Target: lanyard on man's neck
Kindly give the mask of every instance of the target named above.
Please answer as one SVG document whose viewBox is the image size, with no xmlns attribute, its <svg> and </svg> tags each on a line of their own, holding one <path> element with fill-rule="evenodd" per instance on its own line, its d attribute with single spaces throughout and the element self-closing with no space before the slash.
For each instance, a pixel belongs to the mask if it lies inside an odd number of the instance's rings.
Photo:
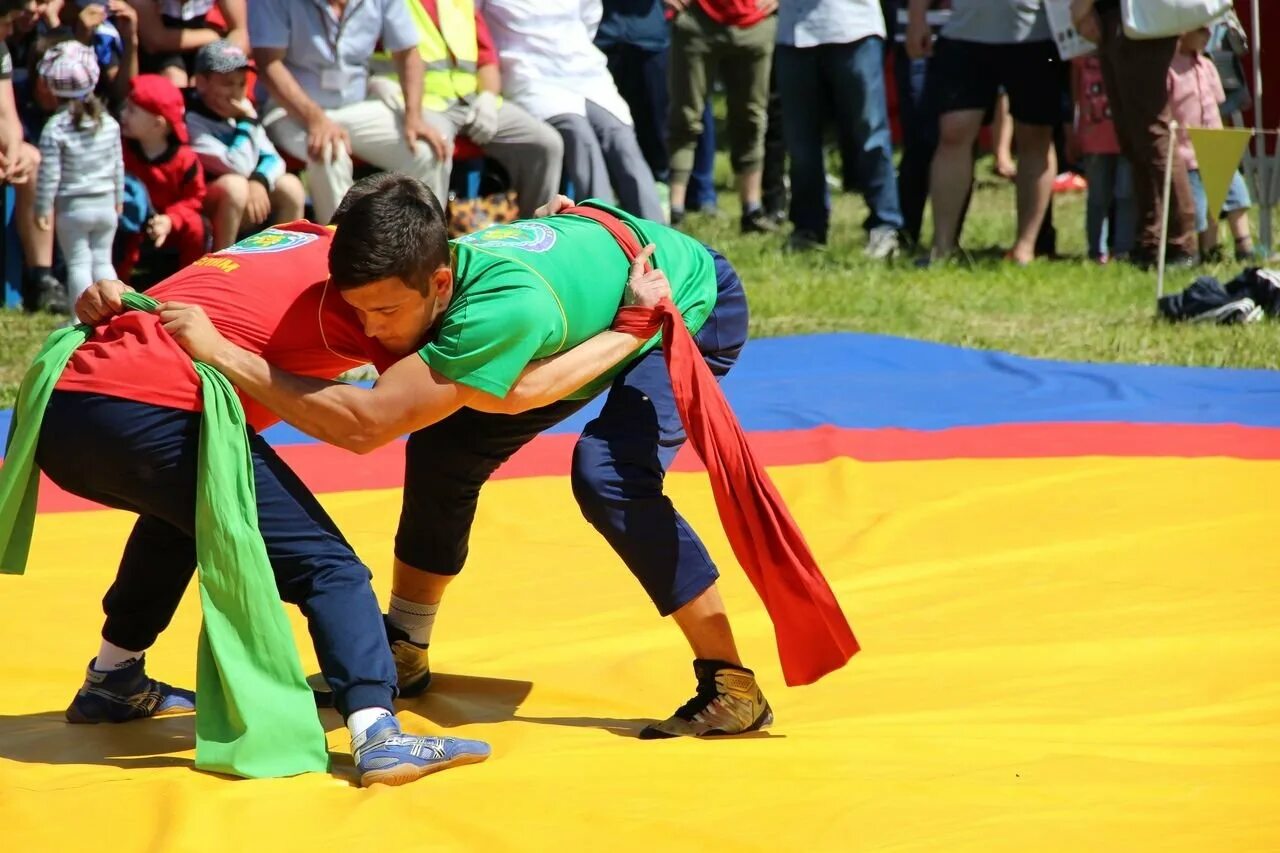
<svg viewBox="0 0 1280 853">
<path fill-rule="evenodd" d="M 330 16 L 332 5 L 328 0 L 313 0 L 314 6 L 319 14 L 324 35 L 331 49 L 335 63 L 341 63 L 339 47 L 342 36 L 348 23 L 365 0 L 345 0 L 342 5 L 342 14 L 338 16 L 336 29 L 331 27 Z"/>
</svg>

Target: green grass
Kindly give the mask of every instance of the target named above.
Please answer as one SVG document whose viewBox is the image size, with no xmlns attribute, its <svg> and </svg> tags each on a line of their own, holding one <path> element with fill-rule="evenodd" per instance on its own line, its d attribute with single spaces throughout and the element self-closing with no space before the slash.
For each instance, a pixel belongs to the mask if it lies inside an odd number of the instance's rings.
<svg viewBox="0 0 1280 853">
<path fill-rule="evenodd" d="M 738 235 L 735 202 L 722 192 L 725 215 L 712 219 L 690 216 L 693 231 L 728 257 L 745 280 L 751 304 L 753 336 L 761 337 L 837 331 L 876 332 L 1041 357 L 1086 361 L 1269 368 L 1280 364 L 1280 329 L 1272 322 L 1243 327 L 1173 325 L 1155 318 L 1155 275 L 1120 263 L 1103 266 L 1085 260 L 1083 193 L 1055 198 L 1059 251 L 1071 259 L 1038 261 L 1023 269 L 1002 260 L 1003 250 L 1014 242 L 1014 202 L 1011 184 L 993 179 L 984 161 L 962 241 L 971 254 L 971 261 L 917 270 L 909 257 L 887 265 L 866 260 L 861 254 L 864 238 L 860 225 L 867 212 L 860 198 L 847 195 L 836 198 L 831 243 L 826 253 L 795 256 L 778 251 L 779 239 Z M 1227 280 L 1240 268 L 1235 263 L 1168 273 L 1165 292 L 1181 290 L 1197 275 L 1209 273 Z"/>
<path fill-rule="evenodd" d="M 993 179 L 984 160 L 966 227 L 964 244 L 977 258 L 970 263 L 919 270 L 906 258 L 891 264 L 869 262 L 860 255 L 864 239 L 860 226 L 866 211 L 859 197 L 837 196 L 829 251 L 796 256 L 781 252 L 782 237 L 739 235 L 736 204 L 731 192 L 720 193 L 724 214 L 717 218 L 690 216 L 690 231 L 725 254 L 741 273 L 751 300 L 753 335 L 761 337 L 837 331 L 875 332 L 1043 357 L 1085 361 L 1270 368 L 1280 364 L 1280 330 L 1273 322 L 1241 327 L 1172 325 L 1154 319 L 1155 276 L 1120 263 L 1102 266 L 1084 261 L 1083 195 L 1059 196 L 1054 203 L 1060 251 L 1076 260 L 1039 261 L 1024 269 L 1000 260 L 1001 252 L 984 250 L 1012 244 L 1014 192 L 1008 183 Z M 58 319 L 0 311 L 0 406 L 10 406 L 23 370 Z M 1166 288 L 1178 291 L 1203 271 L 1228 279 L 1238 267 L 1233 265 L 1171 273 Z"/>
<path fill-rule="evenodd" d="M 11 407 L 15 399 L 18 385 L 30 362 L 47 336 L 63 322 L 63 318 L 50 315 L 27 315 L 18 311 L 0 310 L 0 407 Z"/>
</svg>

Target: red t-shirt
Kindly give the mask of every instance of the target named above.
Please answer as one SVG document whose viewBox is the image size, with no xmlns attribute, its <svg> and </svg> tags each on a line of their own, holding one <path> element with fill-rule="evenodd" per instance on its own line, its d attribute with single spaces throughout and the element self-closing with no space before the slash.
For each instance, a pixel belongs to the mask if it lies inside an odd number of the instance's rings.
<svg viewBox="0 0 1280 853">
<path fill-rule="evenodd" d="M 699 6 L 711 20 L 721 25 L 745 28 L 752 27 L 769 16 L 757 7 L 756 0 L 697 0 Z"/>
<path fill-rule="evenodd" d="M 364 334 L 355 313 L 328 282 L 328 252 L 332 231 L 307 221 L 274 227 L 202 259 L 147 291 L 154 299 L 200 305 L 224 337 L 282 369 L 310 377 L 333 378 L 354 367 L 370 362 L 383 371 L 398 359 Z M 62 390 L 99 393 L 186 411 L 201 410 L 200 382 L 190 357 L 161 327 L 157 316 L 131 310 L 94 329 L 88 340 L 73 355 L 56 387 Z M 248 424 L 259 431 L 278 420 L 275 414 L 241 394 Z"/>
</svg>

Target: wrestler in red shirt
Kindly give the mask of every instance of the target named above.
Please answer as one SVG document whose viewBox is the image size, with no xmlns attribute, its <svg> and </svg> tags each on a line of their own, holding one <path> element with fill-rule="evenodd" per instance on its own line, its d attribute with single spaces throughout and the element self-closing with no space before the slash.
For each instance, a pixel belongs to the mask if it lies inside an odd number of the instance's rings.
<svg viewBox="0 0 1280 853">
<path fill-rule="evenodd" d="M 106 617 L 100 647 L 65 715 L 71 723 L 116 723 L 195 710 L 194 694 L 148 676 L 144 655 L 171 620 L 196 567 L 195 524 L 201 446 L 199 381 L 189 359 L 152 314 L 132 310 L 118 315 L 120 283 L 94 284 L 76 307 L 83 320 L 109 318 L 72 357 L 44 413 L 36 458 L 43 472 L 66 491 L 139 515 L 103 605 Z M 403 784 L 450 765 L 485 760 L 489 748 L 481 742 L 405 736 L 394 717 L 395 669 L 369 573 L 320 506 L 259 435 L 249 435 L 248 446 L 260 532 L 283 601 L 299 605 L 306 617 L 321 668 L 348 726 L 362 783 Z M 315 376 L 332 377 L 365 361 L 388 367 L 395 357 L 363 333 L 359 317 L 335 293 L 328 299 L 328 252 L 333 232 L 311 223 L 299 222 L 268 230 L 194 264 L 153 289 L 159 298 L 198 300 L 222 331 L 271 361 Z M 257 405 L 245 405 L 249 426 L 260 430 L 275 418 Z"/>
<path fill-rule="evenodd" d="M 169 624 L 196 568 L 194 539 L 199 445 L 200 384 L 191 362 L 155 314 L 122 311 L 119 282 L 99 282 L 81 298 L 76 311 L 83 321 L 99 324 L 70 361 L 44 413 L 36 461 L 50 480 L 69 492 L 139 515 L 104 603 L 102 643 L 65 715 L 73 723 L 121 722 L 194 710 L 194 694 L 150 677 L 145 670 L 145 653 Z M 368 571 L 311 494 L 258 434 L 248 437 L 260 531 L 283 601 L 299 605 L 305 615 L 322 671 L 351 734 L 353 755 L 362 783 L 404 784 L 446 767 L 484 760 L 490 749 L 478 741 L 405 735 L 400 729 L 391 703 L 397 691 L 394 660 Z M 267 230 L 193 264 L 151 290 L 169 312 L 197 303 L 226 338 L 280 369 L 328 379 L 366 361 L 385 369 L 423 341 L 398 337 L 374 311 L 360 313 L 329 285 L 328 263 L 333 231 L 309 222 L 298 222 Z M 499 413 L 507 406 L 539 407 L 584 383 L 582 361 L 595 366 L 603 343 L 605 353 L 635 349 L 642 341 L 626 333 L 605 332 L 580 347 L 528 368 L 507 398 L 488 400 Z M 276 419 L 265 409 L 245 399 L 248 426 L 260 430 Z M 593 368 L 587 379 L 616 362 L 616 357 Z M 378 332 L 381 342 L 365 335 L 366 330 Z"/>
<path fill-rule="evenodd" d="M 398 358 L 364 333 L 355 312 L 328 287 L 328 253 L 333 231 L 325 227 L 302 221 L 272 228 L 200 260 L 147 291 L 160 302 L 176 301 L 201 305 L 223 334 L 280 368 L 314 377 L 332 378 L 368 362 L 383 371 Z M 190 358 L 163 329 L 156 315 L 129 311 L 96 328 L 87 342 L 73 355 L 56 387 L 62 390 L 94 392 L 187 411 L 200 411 L 200 383 Z M 268 410 L 242 394 L 247 422 L 259 431 L 278 419 Z"/>
</svg>

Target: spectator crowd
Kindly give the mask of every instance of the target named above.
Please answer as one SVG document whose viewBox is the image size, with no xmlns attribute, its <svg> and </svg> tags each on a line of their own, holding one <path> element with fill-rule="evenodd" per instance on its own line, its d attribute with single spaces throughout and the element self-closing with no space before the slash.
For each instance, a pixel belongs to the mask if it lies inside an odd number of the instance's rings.
<svg viewBox="0 0 1280 853">
<path fill-rule="evenodd" d="M 832 190 L 856 190 L 867 203 L 865 254 L 883 260 L 919 245 L 925 264 L 956 254 L 973 185 L 975 155 L 984 126 L 992 124 L 997 170 L 1016 185 L 1015 234 L 1007 259 L 1020 265 L 1055 251 L 1052 195 L 1087 188 L 1085 231 L 1090 258 L 1152 264 L 1159 246 L 1164 168 L 1172 146 L 1173 170 L 1167 260 L 1177 264 L 1220 253 L 1218 219 L 1226 218 L 1238 257 L 1251 255 L 1248 189 L 1237 173 L 1222 210 L 1209 210 L 1186 127 L 1219 127 L 1244 107 L 1242 31 L 1233 19 L 1174 38 L 1136 41 L 1124 35 L 1117 0 L 1069 0 L 1071 20 L 1097 52 L 1063 61 L 1042 0 L 31 0 L 0 0 L 0 177 L 13 188 L 27 308 L 62 312 L 96 278 L 119 277 L 142 286 L 277 223 L 307 217 L 325 223 L 362 170 L 392 170 L 415 176 L 450 203 L 455 233 L 532 211 L 555 193 L 611 199 L 633 214 L 685 227 L 689 212 L 716 213 L 714 93 L 723 93 L 729 165 L 740 201 L 742 233 L 787 236 L 780 249 L 820 252 L 829 239 Z M 903 153 L 895 169 L 889 78 Z M 828 127 L 840 160 L 839 176 L 829 176 Z M 926 203 L 932 209 L 932 240 L 921 243 Z"/>
</svg>

